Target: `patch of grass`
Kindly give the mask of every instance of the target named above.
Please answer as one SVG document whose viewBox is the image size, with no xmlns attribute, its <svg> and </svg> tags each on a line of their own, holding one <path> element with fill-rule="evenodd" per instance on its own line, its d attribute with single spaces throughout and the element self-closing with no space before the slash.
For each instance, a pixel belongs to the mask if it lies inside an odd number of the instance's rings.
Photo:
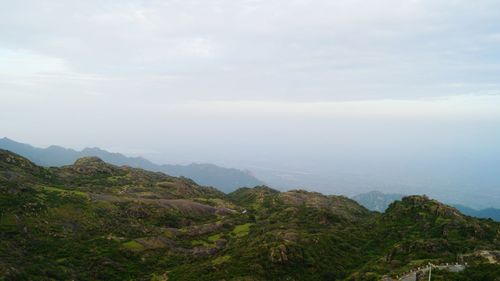
<svg viewBox="0 0 500 281">
<path fill-rule="evenodd" d="M 215 234 L 208 237 L 208 239 L 209 241 L 214 242 L 220 239 L 221 235 L 219 234 Z"/>
<path fill-rule="evenodd" d="M 144 249 L 144 246 L 141 244 L 133 240 L 131 240 L 131 241 L 123 243 L 122 246 L 127 249 L 130 250 L 135 251 L 139 251 Z"/>
<path fill-rule="evenodd" d="M 67 261 L 67 258 L 60 258 L 55 261 L 58 263 L 62 263 Z"/>
<path fill-rule="evenodd" d="M 210 247 L 211 245 L 205 241 L 201 240 L 193 240 L 192 242 L 191 240 L 191 245 L 195 246 L 199 246 Z"/>
<path fill-rule="evenodd" d="M 51 192 L 63 193 L 80 196 L 83 197 L 88 198 L 88 194 L 84 192 L 75 190 L 70 190 L 53 187 L 48 186 L 44 186 L 43 189 L 44 190 Z"/>
<path fill-rule="evenodd" d="M 225 256 L 221 256 L 216 258 L 212 260 L 212 264 L 215 265 L 219 265 L 227 261 L 232 257 L 228 255 L 223 255 Z"/>
<path fill-rule="evenodd" d="M 245 223 L 247 224 L 238 225 L 232 230 L 232 234 L 236 236 L 237 237 L 242 237 L 248 235 L 250 227 L 251 225 L 252 227 L 253 223 Z"/>
<path fill-rule="evenodd" d="M 6 213 L 8 214 L 0 214 L 0 225 L 10 226 L 14 226 L 17 225 L 16 219 L 14 215 L 12 214 Z"/>
<path fill-rule="evenodd" d="M 173 239 L 175 238 L 175 234 L 171 231 L 167 229 L 166 228 L 163 232 L 163 236 L 164 236 L 168 238 Z"/>
<path fill-rule="evenodd" d="M 251 204 L 251 208 L 255 210 L 257 210 L 261 209 L 261 204 L 259 202 L 255 202 Z"/>
<path fill-rule="evenodd" d="M 118 208 L 113 202 L 105 201 L 96 201 L 98 202 L 93 202 L 94 206 L 97 208 L 103 209 L 109 212 L 117 210 Z"/>
</svg>

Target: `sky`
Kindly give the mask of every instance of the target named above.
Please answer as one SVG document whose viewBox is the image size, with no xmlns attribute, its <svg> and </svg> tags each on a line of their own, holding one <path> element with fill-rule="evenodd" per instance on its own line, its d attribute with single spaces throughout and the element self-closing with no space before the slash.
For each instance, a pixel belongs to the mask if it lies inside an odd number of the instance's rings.
<svg viewBox="0 0 500 281">
<path fill-rule="evenodd" d="M 0 0 L 0 135 L 39 146 L 56 144 L 77 149 L 96 146 L 130 155 L 141 155 L 160 163 L 208 162 L 249 170 L 278 188 L 302 187 L 327 193 L 352 195 L 373 189 L 390 192 L 427 193 L 438 198 L 478 206 L 500 206 L 500 174 L 495 170 L 500 161 L 500 1 L 436 0 L 327 1 L 319 0 L 190 0 L 174 1 L 88 0 L 84 1 L 52 0 Z"/>
</svg>

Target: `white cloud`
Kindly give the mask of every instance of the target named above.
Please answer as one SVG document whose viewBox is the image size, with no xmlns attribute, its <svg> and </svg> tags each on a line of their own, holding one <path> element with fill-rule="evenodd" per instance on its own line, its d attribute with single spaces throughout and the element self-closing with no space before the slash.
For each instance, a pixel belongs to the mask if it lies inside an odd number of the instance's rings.
<svg viewBox="0 0 500 281">
<path fill-rule="evenodd" d="M 27 50 L 20 50 L 0 49 L 0 75 L 28 75 L 48 73 L 61 72 L 67 71 L 66 63 L 61 58 L 55 58 L 37 54 Z"/>
<path fill-rule="evenodd" d="M 68 73 L 94 77 L 101 76 L 104 81 L 119 80 L 116 84 L 106 83 L 87 85 L 95 91 L 132 96 L 145 94 L 164 100 L 200 99 L 241 100 L 264 99 L 329 100 L 408 98 L 463 94 L 483 90 L 499 90 L 492 86 L 499 74 L 498 46 L 494 44 L 482 44 L 485 38 L 496 38 L 489 26 L 497 26 L 500 8 L 496 1 L 486 1 L 476 4 L 469 1 L 400 1 L 392 0 L 370 1 L 283 0 L 259 1 L 237 0 L 197 1 L 142 1 L 136 0 L 116 1 L 46 1 L 20 0 L 4 4 L 0 14 L 0 48 L 16 52 L 20 48 L 36 55 L 63 61 Z M 176 83 L 169 79 L 150 86 L 144 84 L 155 77 L 177 77 Z M 468 87 L 448 88 L 448 84 L 462 84 Z M 53 87 L 52 92 L 61 90 Z"/>
<path fill-rule="evenodd" d="M 466 95 L 427 99 L 401 100 L 375 100 L 324 102 L 299 102 L 277 101 L 229 101 L 195 102 L 178 104 L 173 106 L 174 112 L 185 114 L 237 115 L 260 116 L 264 115 L 279 116 L 300 116 L 309 117 L 363 119 L 377 117 L 386 118 L 422 118 L 429 119 L 442 118 L 449 119 L 492 118 L 497 121 L 500 116 L 500 95 L 495 94 L 491 95 Z M 172 110 L 172 105 L 167 107 Z"/>
<path fill-rule="evenodd" d="M 490 33 L 492 34 L 487 34 L 486 36 L 486 40 L 492 42 L 500 42 L 500 33 Z"/>
</svg>

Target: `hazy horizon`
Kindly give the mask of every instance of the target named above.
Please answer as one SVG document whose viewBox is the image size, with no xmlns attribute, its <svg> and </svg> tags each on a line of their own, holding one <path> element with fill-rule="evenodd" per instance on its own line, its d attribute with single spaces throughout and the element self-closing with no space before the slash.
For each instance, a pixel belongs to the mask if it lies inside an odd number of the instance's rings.
<svg viewBox="0 0 500 281">
<path fill-rule="evenodd" d="M 493 1 L 388 1 L 369 2 L 349 1 L 103 1 L 23 1 L 5 3 L 0 13 L 0 136 L 42 147 L 56 145 L 77 149 L 96 147 L 133 156 L 142 156 L 158 163 L 178 163 L 203 162 L 250 170 L 265 181 L 279 188 L 301 187 L 328 193 L 352 195 L 375 189 L 385 192 L 425 193 L 442 200 L 468 204 L 473 207 L 500 207 L 500 82 L 500 32 L 500 3 Z"/>
</svg>

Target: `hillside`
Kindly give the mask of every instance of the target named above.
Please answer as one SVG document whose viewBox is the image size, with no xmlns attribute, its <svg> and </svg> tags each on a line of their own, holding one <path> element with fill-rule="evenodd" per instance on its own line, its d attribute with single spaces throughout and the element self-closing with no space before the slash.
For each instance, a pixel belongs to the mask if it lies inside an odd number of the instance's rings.
<svg viewBox="0 0 500 281">
<path fill-rule="evenodd" d="M 5 149 L 14 152 L 27 158 L 39 165 L 49 167 L 54 166 L 58 167 L 73 164 L 78 158 L 96 156 L 109 163 L 120 166 L 124 165 L 152 171 L 162 172 L 174 176 L 181 176 L 189 178 L 202 185 L 216 187 L 225 192 L 230 192 L 239 187 L 260 185 L 264 183 L 256 178 L 248 172 L 230 168 L 226 168 L 211 164 L 204 164 L 194 163 L 187 165 L 173 165 L 167 164 L 159 165 L 141 157 L 128 157 L 119 153 L 113 153 L 97 148 L 86 148 L 81 151 L 78 151 L 53 145 L 46 148 L 40 148 L 34 147 L 28 144 L 20 143 L 7 138 L 2 138 L 0 141 L 0 149 Z"/>
<path fill-rule="evenodd" d="M 377 191 L 371 191 L 371 192 L 360 194 L 351 198 L 366 208 L 373 211 L 384 212 L 388 208 L 390 204 L 404 197 L 404 195 L 400 194 L 388 194 Z M 456 208 L 462 213 L 466 215 L 478 218 L 488 218 L 492 219 L 496 221 L 500 221 L 500 209 L 493 208 L 489 208 L 478 210 L 463 205 L 455 204 L 452 206 Z"/>
<path fill-rule="evenodd" d="M 81 158 L 71 165 L 48 168 L 38 166 L 25 158 L 5 150 L 0 150 L 0 262 L 0 280 L 105 280 L 378 280 L 385 275 L 394 276 L 409 269 L 429 263 L 467 261 L 471 265 L 467 270 L 474 272 L 485 266 L 499 270 L 494 258 L 483 258 L 482 254 L 500 250 L 500 224 L 489 220 L 479 220 L 463 215 L 456 209 L 423 196 L 411 196 L 395 202 L 382 214 L 370 211 L 348 198 L 298 190 L 280 192 L 265 186 L 239 189 L 227 195 L 215 189 L 201 186 L 190 180 L 130 167 L 111 165 L 96 157 Z"/>
<path fill-rule="evenodd" d="M 45 168 L 37 166 L 28 160 L 5 150 L 0 150 L 0 257 L 0 275 L 9 280 L 45 280 L 49 278 L 60 280 L 76 279 L 81 280 L 122 280 L 126 278 L 148 280 L 160 262 L 158 253 L 153 258 L 138 253 L 146 249 L 159 252 L 169 249 L 179 263 L 190 256 L 197 257 L 215 253 L 222 242 L 214 241 L 214 247 L 205 247 L 191 242 L 195 237 L 217 229 L 229 228 L 239 220 L 230 220 L 239 209 L 225 198 L 224 194 L 216 189 L 199 186 L 190 180 L 123 166 L 110 165 L 95 157 L 81 158 L 71 165 L 60 168 Z"/>
</svg>

